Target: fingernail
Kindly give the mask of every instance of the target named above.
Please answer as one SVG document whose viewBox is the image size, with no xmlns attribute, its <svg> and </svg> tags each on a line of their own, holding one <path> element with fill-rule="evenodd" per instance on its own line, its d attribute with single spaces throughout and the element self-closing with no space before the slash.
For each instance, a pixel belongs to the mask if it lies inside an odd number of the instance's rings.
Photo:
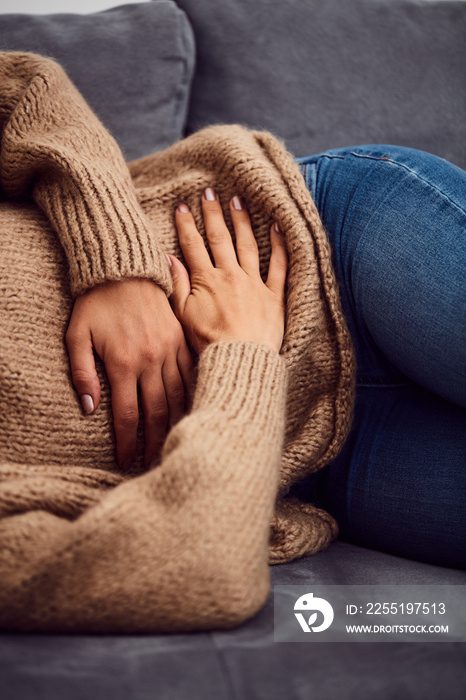
<svg viewBox="0 0 466 700">
<path fill-rule="evenodd" d="M 178 205 L 178 211 L 181 213 L 189 213 L 190 211 L 189 207 L 184 203 L 182 203 Z"/>
<path fill-rule="evenodd" d="M 166 259 L 169 267 L 171 268 L 172 266 L 172 262 L 170 258 L 166 253 L 165 255 Z"/>
<path fill-rule="evenodd" d="M 124 471 L 130 471 L 132 467 L 133 463 L 133 459 L 132 458 L 128 458 L 123 464 L 122 467 Z"/>
<path fill-rule="evenodd" d="M 283 235 L 283 233 L 277 222 L 274 223 L 274 228 L 277 234 L 282 235 Z"/>
<path fill-rule="evenodd" d="M 244 204 L 242 198 L 238 196 L 234 196 L 232 200 L 233 205 L 234 209 L 239 211 L 244 209 Z"/>
<path fill-rule="evenodd" d="M 80 398 L 83 410 L 85 415 L 89 415 L 93 413 L 94 409 L 94 403 L 92 397 L 89 395 L 85 394 L 80 397 Z"/>
<path fill-rule="evenodd" d="M 217 197 L 215 191 L 211 188 L 209 187 L 205 189 L 204 195 L 206 200 L 209 201 L 215 201 Z"/>
</svg>

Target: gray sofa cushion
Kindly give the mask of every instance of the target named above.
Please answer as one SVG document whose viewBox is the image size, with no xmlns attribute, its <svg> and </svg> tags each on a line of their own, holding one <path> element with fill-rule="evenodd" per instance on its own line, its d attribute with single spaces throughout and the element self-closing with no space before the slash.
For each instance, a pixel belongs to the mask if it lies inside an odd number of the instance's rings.
<svg viewBox="0 0 466 700">
<path fill-rule="evenodd" d="M 272 594 L 259 614 L 237 630 L 169 635 L 125 635 L 103 636 L 0 634 L 0 677 L 2 681 L 2 700 L 33 700 L 40 698 L 51 700 L 80 700 L 84 698 L 122 700 L 133 698 L 165 700 L 251 700 L 352 700 L 356 698 L 381 700 L 443 698 L 450 700 L 463 700 L 466 681 L 466 645 L 459 643 L 394 642 L 390 643 L 329 643 L 307 644 L 274 642 L 273 629 L 274 612 Z M 336 541 L 325 551 L 311 557 L 272 568 L 272 584 L 311 585 L 315 583 L 383 584 L 466 584 L 466 573 L 409 561 Z"/>
<path fill-rule="evenodd" d="M 153 2 L 122 6 L 107 11 L 85 15 L 67 14 L 45 15 L 0 15 L 0 49 L 31 51 L 53 57 L 59 61 L 97 114 L 119 143 L 128 161 L 168 146 L 182 135 L 185 121 L 194 64 L 194 42 L 190 25 L 185 15 L 172 0 L 157 0 Z"/>
<path fill-rule="evenodd" d="M 367 143 L 393 143 L 428 150 L 466 168 L 466 82 L 463 75 L 466 62 L 466 2 L 408 0 L 255 0 L 221 0 L 176 0 L 186 12 L 195 32 L 198 51 L 198 65 L 194 81 L 188 126 L 190 132 L 210 122 L 238 122 L 257 128 L 267 128 L 286 140 L 288 147 L 295 155 L 304 156 L 329 148 Z"/>
</svg>

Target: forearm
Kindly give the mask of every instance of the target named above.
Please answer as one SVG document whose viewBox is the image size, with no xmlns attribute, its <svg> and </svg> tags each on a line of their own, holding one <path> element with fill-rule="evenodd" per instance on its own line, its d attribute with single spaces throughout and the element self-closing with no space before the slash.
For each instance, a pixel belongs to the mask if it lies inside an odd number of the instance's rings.
<svg viewBox="0 0 466 700">
<path fill-rule="evenodd" d="M 2 145 L 0 160 L 0 177 L 3 190 L 11 198 L 32 197 L 47 216 L 59 237 L 68 259 L 71 291 L 76 295 L 101 282 L 114 281 L 128 277 L 152 278 L 169 293 L 171 282 L 165 258 L 139 205 L 129 172 L 118 147 L 59 66 L 54 61 L 31 54 L 0 53 L 0 122 Z"/>
<path fill-rule="evenodd" d="M 268 592 L 268 542 L 281 454 L 284 424 L 285 369 L 281 357 L 265 347 L 249 343 L 221 343 L 210 347 L 201 357 L 199 380 L 192 412 L 172 430 L 165 445 L 161 465 L 143 476 L 121 484 L 72 522 L 43 511 L 34 511 L 4 518 L 1 522 L 0 597 L 0 625 L 7 628 L 30 630 L 135 631 L 185 630 L 232 626 L 249 617 L 261 606 Z"/>
</svg>

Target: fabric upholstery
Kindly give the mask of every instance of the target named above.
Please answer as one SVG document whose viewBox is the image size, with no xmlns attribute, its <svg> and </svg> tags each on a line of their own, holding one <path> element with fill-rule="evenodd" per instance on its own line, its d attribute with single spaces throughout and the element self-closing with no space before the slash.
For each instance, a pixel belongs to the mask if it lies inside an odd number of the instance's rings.
<svg viewBox="0 0 466 700">
<path fill-rule="evenodd" d="M 368 143 L 391 143 L 425 150 L 450 160 L 461 167 L 466 167 L 466 82 L 463 77 L 466 60 L 466 2 L 412 0 L 279 0 L 221 0 L 176 0 L 186 12 L 195 32 L 197 48 L 197 68 L 193 84 L 188 130 L 196 130 L 207 123 L 238 122 L 254 128 L 268 129 L 285 140 L 289 150 L 297 156 L 308 156 L 326 149 Z"/>
<path fill-rule="evenodd" d="M 182 635 L 70 636 L 0 635 L 0 676 L 2 680 L 2 700 L 33 700 L 44 697 L 48 700 L 81 700 L 85 698 L 124 700 L 131 698 L 168 700 L 189 698 L 193 700 L 291 700 L 375 698 L 379 700 L 440 698 L 463 700 L 466 683 L 466 651 L 464 644 L 400 643 L 373 644 L 343 643 L 318 644 L 276 643 L 273 639 L 273 601 L 271 595 L 265 606 L 257 616 L 240 628 L 231 631 Z M 466 573 L 427 565 L 337 542 L 328 549 L 311 558 L 273 567 L 273 583 L 301 585 L 314 582 L 360 584 L 396 583 L 415 584 L 466 584 Z"/>
</svg>

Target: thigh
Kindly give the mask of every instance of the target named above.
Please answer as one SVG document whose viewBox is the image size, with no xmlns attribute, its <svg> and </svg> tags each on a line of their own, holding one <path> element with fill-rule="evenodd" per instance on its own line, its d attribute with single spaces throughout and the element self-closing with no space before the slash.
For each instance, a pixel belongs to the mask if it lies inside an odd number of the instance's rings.
<svg viewBox="0 0 466 700">
<path fill-rule="evenodd" d="M 370 146 L 335 150 L 301 161 L 301 167 L 329 236 L 344 310 L 356 350 L 358 368 L 355 419 L 350 435 L 340 455 L 325 470 L 298 487 L 297 491 L 320 503 L 337 518 L 343 538 L 370 547 L 447 566 L 466 566 L 466 361 L 466 219 L 465 212 L 466 176 L 463 171 L 433 156 L 409 149 L 387 146 Z"/>
<path fill-rule="evenodd" d="M 360 376 L 396 371 L 448 400 L 466 407 L 466 173 L 438 157 L 411 149 L 389 146 L 364 146 L 359 148 L 334 150 L 303 161 L 301 166 L 327 231 L 333 251 L 335 268 L 341 287 L 346 316 L 355 341 Z"/>
</svg>

